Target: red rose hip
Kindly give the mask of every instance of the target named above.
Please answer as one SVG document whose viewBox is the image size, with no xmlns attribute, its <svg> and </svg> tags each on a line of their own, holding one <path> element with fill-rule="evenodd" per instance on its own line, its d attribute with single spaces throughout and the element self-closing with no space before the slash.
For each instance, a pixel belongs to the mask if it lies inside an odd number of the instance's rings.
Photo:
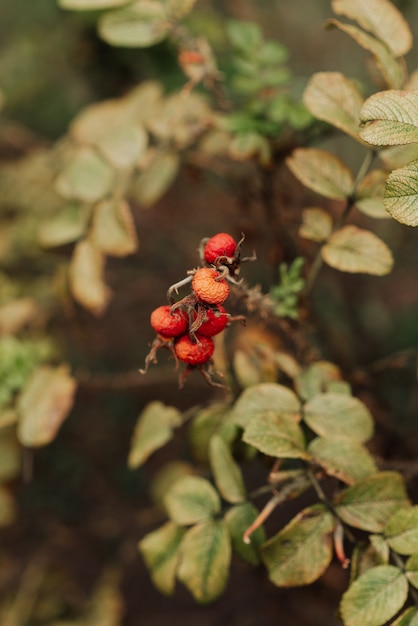
<svg viewBox="0 0 418 626">
<path fill-rule="evenodd" d="M 192 280 L 192 288 L 198 300 L 212 304 L 220 304 L 224 302 L 228 296 L 230 289 L 228 284 L 225 279 L 221 278 L 219 272 L 213 268 L 200 268 L 195 273 Z"/>
<path fill-rule="evenodd" d="M 226 233 L 218 233 L 209 239 L 205 244 L 203 253 L 205 260 L 208 264 L 213 264 L 217 257 L 221 256 L 234 257 L 236 251 L 237 245 L 233 237 Z"/>
<path fill-rule="evenodd" d="M 204 364 L 212 357 L 214 350 L 214 341 L 209 337 L 198 335 L 196 335 L 196 341 L 192 342 L 189 335 L 185 334 L 180 337 L 175 341 L 174 348 L 175 353 L 178 359 L 189 365 L 195 366 Z"/>
<path fill-rule="evenodd" d="M 164 305 L 157 308 L 151 313 L 150 322 L 153 329 L 161 336 L 165 338 L 169 338 L 176 337 L 185 333 L 188 327 L 188 320 L 179 311 L 170 312 L 170 306 Z"/>
</svg>

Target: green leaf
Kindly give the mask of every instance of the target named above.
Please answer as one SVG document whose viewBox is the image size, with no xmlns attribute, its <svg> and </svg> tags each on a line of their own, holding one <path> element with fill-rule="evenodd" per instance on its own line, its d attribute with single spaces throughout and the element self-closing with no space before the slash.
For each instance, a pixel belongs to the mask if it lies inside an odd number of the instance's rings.
<svg viewBox="0 0 418 626">
<path fill-rule="evenodd" d="M 376 533 L 383 531 L 389 518 L 400 508 L 408 507 L 409 502 L 402 476 L 395 472 L 380 472 L 372 476 L 363 479 L 340 493 L 335 500 L 335 508 L 340 518 L 345 522 L 356 528 Z"/>
<path fill-rule="evenodd" d="M 72 294 L 76 301 L 86 308 L 94 315 L 99 316 L 105 311 L 111 297 L 111 292 L 104 281 L 104 275 L 105 257 L 101 251 L 90 241 L 87 239 L 78 243 L 74 249 L 69 268 L 69 281 Z"/>
<path fill-rule="evenodd" d="M 260 26 L 255 22 L 250 21 L 228 20 L 227 25 L 227 34 L 233 46 L 245 52 L 252 53 L 253 49 L 258 47 L 262 43 L 263 37 Z"/>
<path fill-rule="evenodd" d="M 327 212 L 320 208 L 316 207 L 310 207 L 303 210 L 302 217 L 302 223 L 299 230 L 299 235 L 303 238 L 320 243 L 327 240 L 332 231 L 332 218 Z"/>
<path fill-rule="evenodd" d="M 184 476 L 175 482 L 164 498 L 164 503 L 168 514 L 171 520 L 180 525 L 187 525 L 196 523 L 211 517 L 219 513 L 221 509 L 221 504 L 219 496 L 217 492 L 208 480 L 197 476 Z"/>
<path fill-rule="evenodd" d="M 298 374 L 295 381 L 296 389 L 298 393 L 304 400 L 308 400 L 321 393 L 330 390 L 329 388 L 332 383 L 343 382 L 341 379 L 342 375 L 340 369 L 333 363 L 326 361 L 318 361 L 311 364 L 300 372 Z"/>
<path fill-rule="evenodd" d="M 306 403 L 304 409 L 304 420 L 308 425 L 316 434 L 332 439 L 351 441 L 361 443 L 367 441 L 373 435 L 373 419 L 367 407 L 357 398 L 343 394 L 327 392 L 315 396 Z"/>
<path fill-rule="evenodd" d="M 114 182 L 114 173 L 112 169 L 93 148 L 87 147 L 81 147 L 75 154 L 73 158 L 60 174 L 56 181 L 56 191 L 65 198 L 77 200 L 89 203 L 92 203 L 100 200 L 110 192 Z"/>
<path fill-rule="evenodd" d="M 396 511 L 389 521 L 384 530 L 384 535 L 392 549 L 399 554 L 407 555 L 411 555 L 415 552 L 418 552 L 418 506 L 413 507 Z"/>
<path fill-rule="evenodd" d="M 194 460 L 200 464 L 208 464 L 209 460 L 209 442 L 214 434 L 220 434 L 226 442 L 232 441 L 236 435 L 237 427 L 229 422 L 227 417 L 229 410 L 229 405 L 222 403 L 214 403 L 199 411 L 194 418 L 188 430 L 188 443 Z"/>
<path fill-rule="evenodd" d="M 245 498 L 246 492 L 241 471 L 238 465 L 235 461 L 228 446 L 220 435 L 215 435 L 211 438 L 209 447 L 210 453 L 210 462 L 212 471 L 216 485 L 221 495 L 226 501 L 234 504 L 242 502 Z"/>
<path fill-rule="evenodd" d="M 262 559 L 267 568 L 270 580 L 276 585 L 282 587 L 292 587 L 310 584 L 319 578 L 327 568 L 332 560 L 333 548 L 332 534 L 334 527 L 334 518 L 322 505 L 315 505 L 302 511 L 277 534 L 266 542 L 262 547 L 261 553 Z"/>
<path fill-rule="evenodd" d="M 367 571 L 351 584 L 348 590 L 344 593 L 340 607 L 341 615 L 345 626 L 381 626 L 393 617 L 402 607 L 406 601 L 408 593 L 408 584 L 405 576 L 400 568 L 390 565 L 381 565 Z"/>
<path fill-rule="evenodd" d="M 345 24 L 337 20 L 332 19 L 327 21 L 328 27 L 336 27 L 350 36 L 363 48 L 371 53 L 375 63 L 387 84 L 391 88 L 398 88 L 402 86 L 406 78 L 405 65 L 402 59 L 398 60 L 387 45 L 378 39 L 354 25 Z"/>
<path fill-rule="evenodd" d="M 65 9 L 74 10 L 100 10 L 112 8 L 122 6 L 129 3 L 132 0 L 58 0 L 58 4 L 61 8 Z"/>
<path fill-rule="evenodd" d="M 231 544 L 228 530 L 224 522 L 210 520 L 197 525 L 187 531 L 181 545 L 181 559 L 178 571 L 178 578 L 192 594 L 197 602 L 204 604 L 211 602 L 220 596 L 225 589 L 228 579 L 231 556 Z"/>
<path fill-rule="evenodd" d="M 334 232 L 321 250 L 324 261 L 330 266 L 341 271 L 352 273 L 364 273 L 378 276 L 382 276 L 391 272 L 393 265 L 393 257 L 391 252 L 387 245 L 378 237 L 370 231 L 359 228 L 353 225 L 347 225 Z"/>
<path fill-rule="evenodd" d="M 406 54 L 412 48 L 412 34 L 406 21 L 401 13 L 392 3 L 387 0 L 355 0 L 332 0 L 332 8 L 335 13 L 344 15 L 349 18 L 355 20 L 366 30 L 373 34 L 388 46 L 396 57 Z"/>
<path fill-rule="evenodd" d="M 275 411 L 271 410 L 266 410 L 256 414 L 249 422 L 245 429 L 243 436 L 243 441 L 251 445 L 263 453 L 273 457 L 282 458 L 310 458 L 305 447 L 305 441 L 303 432 L 299 424 Z"/>
<path fill-rule="evenodd" d="M 405 566 L 406 570 L 406 575 L 410 583 L 416 588 L 418 588 L 418 553 L 416 553 L 411 555 L 407 561 Z"/>
<path fill-rule="evenodd" d="M 317 118 L 330 124 L 343 131 L 357 140 L 360 140 L 359 133 L 359 118 L 360 112 L 363 102 L 363 98 L 359 92 L 355 83 L 347 78 L 342 74 L 338 72 L 320 72 L 313 75 L 308 84 L 304 92 L 303 101 L 309 112 Z"/>
<path fill-rule="evenodd" d="M 99 33 L 103 40 L 111 45 L 127 47 L 146 47 L 151 46 L 163 40 L 169 32 L 171 28 L 171 24 L 167 18 L 167 14 L 163 4 L 154 0 L 140 0 L 120 9 L 108 12 L 102 16 L 99 22 Z"/>
<path fill-rule="evenodd" d="M 19 415 L 19 420 L 17 431 L 19 441 L 26 447 L 39 447 L 50 443 L 55 438 L 60 427 L 69 414 L 73 405 L 76 388 L 76 381 L 70 374 L 67 365 L 54 367 L 44 365 L 37 368 L 28 381 L 19 397 L 17 406 Z"/>
<path fill-rule="evenodd" d="M 385 189 L 384 204 L 386 209 L 394 219 L 403 224 L 410 226 L 418 226 L 418 160 L 415 160 L 403 168 L 397 169 L 390 173 L 387 180 Z"/>
<path fill-rule="evenodd" d="M 94 207 L 92 227 L 90 234 L 91 242 L 104 254 L 119 257 L 123 257 L 134 253 L 137 249 L 138 243 L 134 221 L 129 204 L 123 199 L 104 200 Z"/>
<path fill-rule="evenodd" d="M 300 403 L 295 393 L 288 388 L 282 385 L 274 383 L 260 383 L 244 390 L 235 403 L 231 411 L 229 418 L 232 423 L 245 428 L 252 417 L 267 411 L 272 411 L 282 415 L 296 422 L 300 420 Z"/>
<path fill-rule="evenodd" d="M 378 169 L 373 170 L 359 182 L 356 189 L 355 200 L 356 207 L 364 214 L 370 217 L 379 219 L 386 218 L 391 218 L 384 205 L 384 201 L 385 185 L 388 175 L 387 171 Z"/>
<path fill-rule="evenodd" d="M 174 407 L 166 405 L 159 401 L 153 401 L 147 405 L 140 415 L 137 422 L 132 436 L 128 460 L 128 466 L 132 469 L 136 468 L 143 464 L 154 451 L 162 447 L 172 438 L 174 428 L 180 426 L 182 422 L 180 412 Z"/>
<path fill-rule="evenodd" d="M 313 148 L 299 148 L 294 150 L 291 156 L 286 159 L 286 163 L 296 178 L 308 188 L 325 197 L 338 200 L 346 200 L 351 194 L 353 190 L 354 180 L 350 171 L 344 163 L 334 155 L 326 151 Z"/>
<path fill-rule="evenodd" d="M 176 573 L 179 561 L 179 547 L 186 531 L 171 522 L 168 522 L 156 530 L 148 534 L 139 542 L 138 547 L 141 554 L 150 572 L 153 583 L 159 591 L 167 595 L 172 595 L 175 585 Z"/>
<path fill-rule="evenodd" d="M 309 443 L 308 450 L 313 458 L 313 462 L 318 464 L 326 470 L 327 474 L 334 476 L 348 484 L 353 484 L 358 480 L 368 476 L 377 472 L 377 467 L 372 457 L 365 447 L 355 441 L 349 440 L 340 440 L 330 439 L 326 437 L 317 437 Z"/>
<path fill-rule="evenodd" d="M 414 607 L 410 607 L 403 612 L 395 621 L 391 623 L 391 626 L 418 626 L 418 610 Z"/>
<path fill-rule="evenodd" d="M 157 151 L 153 156 L 146 168 L 140 174 L 137 180 L 134 184 L 134 193 L 136 198 L 143 206 L 147 207 L 156 203 L 166 192 L 170 187 L 177 176 L 180 166 L 180 160 L 177 153 L 165 151 Z"/>
<path fill-rule="evenodd" d="M 374 145 L 383 146 L 414 143 L 418 142 L 418 90 L 388 90 L 374 94 L 366 100 L 360 113 L 361 130 L 360 135 L 364 140 Z"/>
<path fill-rule="evenodd" d="M 246 530 L 251 526 L 258 516 L 258 511 L 253 504 L 247 502 L 230 508 L 225 515 L 224 520 L 231 536 L 232 546 L 233 551 L 239 555 L 243 560 L 254 566 L 258 565 L 260 561 L 259 555 L 260 547 L 266 540 L 264 528 L 260 526 L 251 534 L 250 543 L 244 543 L 243 536 Z"/>
</svg>

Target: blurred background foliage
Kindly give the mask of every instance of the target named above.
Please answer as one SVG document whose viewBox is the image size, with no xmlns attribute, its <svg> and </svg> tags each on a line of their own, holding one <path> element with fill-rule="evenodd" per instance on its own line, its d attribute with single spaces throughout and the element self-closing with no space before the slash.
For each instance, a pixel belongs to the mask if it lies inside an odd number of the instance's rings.
<svg viewBox="0 0 418 626">
<path fill-rule="evenodd" d="M 4 444 L 2 472 L 17 499 L 19 513 L 14 524 L 2 530 L 3 549 L 0 555 L 0 622 L 6 626 L 95 626 L 187 624 L 273 625 L 278 617 L 294 626 L 334 626 L 339 623 L 333 614 L 346 579 L 338 568 L 308 590 L 280 590 L 259 579 L 259 573 L 234 562 L 231 588 L 217 606 L 201 609 L 182 591 L 166 603 L 154 589 L 137 555 L 136 540 L 155 523 L 155 512 L 147 487 L 167 457 L 158 453 L 147 468 L 132 473 L 125 463 L 136 415 L 148 401 L 159 398 L 184 410 L 208 400 L 214 393 L 198 380 L 191 380 L 185 391 L 179 393 L 171 364 L 164 361 L 143 380 L 137 374 L 152 336 L 148 326 L 149 311 L 164 300 L 166 288 L 197 263 L 196 248 L 201 238 L 219 231 L 245 232 L 249 254 L 254 247 L 260 260 L 246 269 L 246 279 L 268 291 L 276 279 L 280 255 L 271 236 L 268 216 L 249 198 L 250 186 L 222 187 L 216 177 L 203 177 L 198 169 L 186 166 L 170 191 L 153 208 L 136 207 L 134 214 L 139 240 L 138 252 L 126 259 L 109 259 L 106 276 L 115 295 L 109 310 L 99 320 L 67 300 L 57 267 L 64 265 L 71 251 L 65 247 L 40 255 L 36 234 L 40 216 L 55 211 L 57 198 L 45 188 L 45 180 L 54 181 L 62 138 L 74 116 L 91 103 L 125 95 L 129 89 L 146 79 L 159 79 L 168 93 L 185 84 L 172 44 L 164 42 L 148 49 L 125 49 L 107 46 L 96 34 L 97 14 L 60 11 L 55 0 L 18 0 L 0 3 L 0 86 L 4 100 L 0 121 L 0 191 L 9 201 L 0 203 L 0 257 L 8 274 L 0 274 L 0 303 L 10 296 L 36 297 L 49 312 L 48 321 L 32 309 L 27 313 L 34 322 L 32 336 L 19 340 L 6 337 L 0 340 L 0 377 L 11 394 L 40 359 L 59 353 L 72 365 L 79 382 L 76 407 L 53 444 L 21 459 L 12 435 Z M 318 353 L 341 364 L 359 390 L 376 404 L 376 417 L 382 433 L 379 453 L 409 459 L 418 442 L 416 381 L 418 338 L 418 251 L 415 232 L 386 219 L 376 229 L 394 249 L 396 264 L 392 274 L 384 278 L 342 275 L 324 267 L 313 297 L 313 318 L 306 324 Z M 367 84 L 369 77 L 364 53 L 337 31 L 324 31 L 323 24 L 330 15 L 329 0 L 201 0 L 187 21 L 191 32 L 205 35 L 217 51 L 220 71 L 233 74 L 226 34 L 226 18 L 257 21 L 265 35 L 286 47 L 295 98 L 299 98 L 312 72 L 335 69 Z M 315 200 L 282 170 L 275 183 L 275 193 L 296 227 L 301 208 Z M 248 351 L 253 340 L 277 341 L 254 319 L 247 335 L 231 336 L 231 344 Z M 396 1 L 418 41 L 418 8 L 413 0 Z M 357 163 L 356 149 L 343 138 L 329 143 L 344 154 L 347 162 Z M 411 71 L 418 67 L 417 46 L 406 58 Z M 174 457 L 185 448 L 180 436 L 169 453 Z M 28 166 L 14 176 L 15 165 L 29 154 Z M 18 235 L 9 236 L 16 217 L 23 216 Z M 11 511 L 6 494 L 0 493 L 0 508 Z M 64 294 L 57 304 L 56 294 Z"/>
</svg>

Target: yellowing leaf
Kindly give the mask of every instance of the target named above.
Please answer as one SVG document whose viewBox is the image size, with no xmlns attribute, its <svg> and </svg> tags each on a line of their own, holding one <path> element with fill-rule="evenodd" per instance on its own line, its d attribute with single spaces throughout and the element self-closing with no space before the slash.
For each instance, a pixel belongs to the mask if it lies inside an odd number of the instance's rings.
<svg viewBox="0 0 418 626">
<path fill-rule="evenodd" d="M 114 173 L 112 169 L 100 156 L 95 150 L 89 147 L 82 147 L 75 154 L 73 158 L 60 174 L 56 181 L 56 191 L 65 198 L 83 201 L 84 202 L 95 202 L 101 199 L 110 192 L 114 181 Z"/>
<path fill-rule="evenodd" d="M 165 507 L 169 516 L 172 521 L 179 525 L 187 525 L 196 523 L 214 516 L 220 512 L 221 504 L 218 493 L 208 480 L 198 476 L 185 476 L 178 479 L 167 493 L 164 499 Z"/>
<path fill-rule="evenodd" d="M 292 155 L 285 161 L 294 175 L 303 184 L 310 189 L 328 198 L 340 200 L 345 200 L 351 195 L 353 188 L 354 181 L 351 172 L 343 162 L 334 155 L 326 151 L 313 148 L 300 148 L 293 151 Z"/>
<path fill-rule="evenodd" d="M 387 245 L 371 231 L 365 230 L 352 225 L 344 227 L 333 233 L 321 250 L 324 261 L 332 267 L 341 271 L 353 273 L 365 273 L 373 275 L 382 276 L 388 274 L 392 270 L 393 264 L 393 257 L 391 252 Z"/>
<path fill-rule="evenodd" d="M 58 0 L 59 6 L 64 9 L 75 10 L 100 10 L 117 7 L 127 4 L 132 0 Z"/>
<path fill-rule="evenodd" d="M 0 336 L 17 333 L 19 331 L 24 327 L 34 321 L 39 316 L 40 311 L 34 299 L 27 297 L 22 297 L 7 302 L 1 305 L 0 306 Z"/>
<path fill-rule="evenodd" d="M 361 180 L 356 189 L 356 205 L 359 210 L 366 215 L 375 218 L 385 219 L 390 217 L 389 213 L 386 211 L 383 200 L 384 199 L 385 185 L 388 174 L 385 170 L 376 169 L 373 170 Z"/>
<path fill-rule="evenodd" d="M 132 469 L 136 468 L 143 464 L 153 452 L 166 444 L 172 437 L 174 428 L 180 426 L 181 422 L 180 412 L 174 407 L 165 405 L 159 401 L 155 401 L 148 404 L 141 413 L 136 424 L 132 437 L 128 459 L 128 466 Z"/>
<path fill-rule="evenodd" d="M 418 552 L 418 506 L 407 508 L 396 511 L 387 524 L 384 531 L 384 535 L 391 548 L 397 553 L 405 555 L 411 555 Z"/>
<path fill-rule="evenodd" d="M 192 9 L 196 3 L 196 0 L 167 0 L 167 9 L 172 17 L 178 20 L 186 16 Z"/>
<path fill-rule="evenodd" d="M 309 454 L 306 452 L 304 434 L 299 424 L 273 410 L 268 411 L 259 412 L 253 416 L 248 423 L 244 431 L 243 440 L 263 453 L 276 458 L 308 458 Z"/>
<path fill-rule="evenodd" d="M 135 183 L 133 192 L 136 198 L 143 206 L 147 207 L 156 203 L 166 192 L 174 181 L 179 171 L 180 163 L 178 153 L 158 151 L 154 154 L 152 159 L 141 173 Z"/>
<path fill-rule="evenodd" d="M 359 481 L 354 485 L 341 492 L 335 499 L 335 509 L 343 521 L 356 528 L 376 533 L 383 531 L 389 518 L 399 509 L 407 507 L 409 503 L 403 479 L 401 475 L 395 472 L 380 472 Z"/>
<path fill-rule="evenodd" d="M 70 264 L 69 271 L 69 276 L 71 291 L 75 299 L 92 313 L 98 316 L 102 314 L 106 308 L 111 297 L 111 293 L 104 281 L 104 271 L 105 257 L 92 242 L 86 239 L 78 243 L 75 248 Z"/>
<path fill-rule="evenodd" d="M 209 443 L 211 438 L 215 433 L 219 433 L 226 441 L 232 440 L 236 433 L 237 427 L 226 420 L 229 409 L 229 405 L 222 403 L 213 403 L 202 409 L 193 419 L 188 431 L 188 442 L 193 458 L 197 463 L 205 465 L 209 463 Z"/>
<path fill-rule="evenodd" d="M 397 90 L 393 89 L 376 93 L 369 97 L 365 102 L 360 114 L 361 127 L 360 136 L 366 141 L 374 145 L 382 146 L 414 143 L 418 142 L 418 90 Z"/>
<path fill-rule="evenodd" d="M 359 399 L 352 396 L 336 393 L 329 392 L 316 395 L 305 404 L 304 411 L 304 420 L 313 431 L 319 435 L 332 439 L 352 441 L 362 443 L 368 440 L 373 435 L 373 419 L 368 409 Z"/>
<path fill-rule="evenodd" d="M 98 144 L 98 148 L 112 166 L 116 168 L 123 169 L 131 168 L 137 164 L 145 152 L 148 146 L 148 135 L 143 127 L 138 124 L 131 124 L 127 123 L 117 127 L 105 134 Z"/>
<path fill-rule="evenodd" d="M 154 0 L 140 0 L 120 9 L 105 13 L 99 21 L 99 35 L 108 43 L 115 46 L 134 47 L 146 47 L 151 46 L 163 40 L 168 33 L 171 27 L 165 8 L 163 4 Z"/>
<path fill-rule="evenodd" d="M 19 441 L 27 447 L 38 447 L 50 443 L 55 437 L 62 423 L 68 416 L 73 404 L 76 387 L 76 380 L 70 376 L 67 366 L 63 365 L 58 367 L 42 366 L 35 370 L 19 397 L 18 405 L 19 420 L 17 430 Z"/>
<path fill-rule="evenodd" d="M 387 45 L 396 57 L 401 56 L 407 53 L 412 48 L 412 35 L 407 22 L 397 8 L 388 0 L 350 0 L 332 0 L 332 8 L 335 13 L 344 15 L 349 18 L 355 20 L 365 29 L 373 34 Z"/>
<path fill-rule="evenodd" d="M 332 219 L 329 213 L 318 207 L 310 207 L 303 210 L 302 217 L 302 223 L 299 230 L 299 235 L 303 238 L 317 242 L 322 242 L 327 240 L 332 231 Z"/>
<path fill-rule="evenodd" d="M 284 528 L 262 546 L 262 559 L 267 568 L 270 580 L 276 585 L 282 587 L 292 587 L 310 584 L 319 578 L 330 564 L 333 552 L 332 535 L 334 524 L 333 516 L 321 505 L 316 505 L 303 510 Z"/>
<path fill-rule="evenodd" d="M 123 200 L 105 200 L 100 203 L 94 208 L 93 221 L 90 236 L 92 242 L 103 254 L 122 257 L 132 254 L 137 250 L 138 242 L 134 222 L 129 204 Z"/>
<path fill-rule="evenodd" d="M 320 72 L 313 75 L 308 84 L 305 90 L 303 98 L 305 105 L 311 114 L 317 118 L 326 122 L 340 129 L 357 140 L 359 140 L 359 116 L 361 107 L 363 103 L 363 98 L 359 92 L 355 83 L 347 78 L 342 74 L 338 72 Z"/>
<path fill-rule="evenodd" d="M 396 58 L 396 57 L 387 45 L 372 35 L 353 25 L 343 23 L 335 19 L 327 20 L 327 23 L 330 27 L 336 27 L 350 36 L 363 48 L 370 52 L 380 72 L 387 83 L 388 87 L 396 89 L 402 86 L 405 80 L 406 74 L 404 61 Z"/>
<path fill-rule="evenodd" d="M 185 533 L 184 529 L 177 526 L 173 522 L 168 522 L 156 530 L 146 535 L 139 543 L 139 550 L 150 572 L 153 583 L 159 591 L 167 595 L 171 595 L 174 590 L 176 573 L 179 561 L 179 548 Z"/>
<path fill-rule="evenodd" d="M 390 620 L 402 607 L 406 601 L 408 593 L 408 584 L 405 576 L 401 569 L 392 565 L 381 565 L 368 570 L 352 583 L 343 596 L 340 608 L 341 615 L 345 626 L 381 626 Z"/>
<path fill-rule="evenodd" d="M 42 224 L 38 234 L 39 241 L 40 245 L 46 248 L 57 247 L 62 246 L 77 241 L 84 237 L 88 228 L 88 224 L 90 217 L 90 211 L 84 206 L 75 203 L 63 208 L 58 214 Z"/>
<path fill-rule="evenodd" d="M 410 226 L 418 226 L 418 160 L 415 160 L 404 167 L 397 169 L 390 173 L 387 180 L 385 189 L 384 204 L 387 210 L 394 219 L 403 224 Z"/>
<path fill-rule="evenodd" d="M 249 421 L 254 417 L 267 411 L 280 413 L 282 418 L 286 418 L 296 422 L 300 420 L 300 403 L 295 393 L 285 386 L 274 383 L 260 383 L 244 390 L 235 403 L 231 411 L 229 418 L 233 423 L 245 428 Z"/>
<path fill-rule="evenodd" d="M 211 602 L 221 595 L 227 584 L 231 554 L 231 542 L 225 522 L 210 520 L 199 524 L 188 530 L 182 541 L 180 549 L 181 550 L 180 563 L 178 571 L 178 578 L 192 594 L 197 602 L 204 604 Z"/>
<path fill-rule="evenodd" d="M 323 467 L 328 475 L 335 476 L 340 480 L 348 484 L 353 484 L 358 480 L 377 472 L 377 467 L 373 458 L 364 446 L 353 440 L 341 440 L 324 437 L 316 437 L 309 443 L 308 450 L 313 458 L 313 462 Z"/>
</svg>

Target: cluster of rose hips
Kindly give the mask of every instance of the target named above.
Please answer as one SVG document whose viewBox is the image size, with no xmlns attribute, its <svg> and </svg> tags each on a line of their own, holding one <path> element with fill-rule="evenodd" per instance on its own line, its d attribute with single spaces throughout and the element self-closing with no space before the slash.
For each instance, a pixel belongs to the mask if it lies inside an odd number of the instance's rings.
<svg viewBox="0 0 418 626">
<path fill-rule="evenodd" d="M 213 381 L 212 358 L 215 346 L 212 337 L 222 332 L 229 323 L 238 320 L 244 320 L 243 316 L 232 317 L 226 310 L 223 305 L 230 292 L 230 283 L 239 284 L 238 278 L 241 261 L 252 260 L 256 257 L 241 258 L 240 250 L 244 237 L 237 243 L 228 233 L 218 233 L 212 237 L 203 239 L 199 248 L 201 267 L 187 272 L 187 277 L 171 286 L 167 293 L 169 304 L 157 307 L 151 314 L 150 319 L 151 326 L 157 333 L 145 361 L 145 369 L 139 371 L 145 374 L 150 363 L 157 362 L 157 351 L 161 348 L 168 348 L 174 356 L 177 364 L 182 361 L 186 366 L 179 377 L 179 383 L 182 387 L 185 378 L 193 369 L 198 369 L 210 384 L 217 386 L 223 386 Z M 175 296 L 180 288 L 191 282 L 191 292 L 175 303 Z"/>
</svg>

